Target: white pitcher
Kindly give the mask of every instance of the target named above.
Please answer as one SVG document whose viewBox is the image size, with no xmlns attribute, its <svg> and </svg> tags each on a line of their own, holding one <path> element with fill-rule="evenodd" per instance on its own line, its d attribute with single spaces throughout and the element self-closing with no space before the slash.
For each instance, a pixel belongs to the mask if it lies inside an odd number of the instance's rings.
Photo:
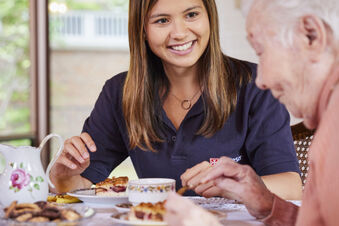
<svg viewBox="0 0 339 226">
<path fill-rule="evenodd" d="M 39 148 L 28 146 L 15 147 L 7 145 L 0 145 L 0 203 L 5 206 L 8 206 L 12 201 L 16 200 L 20 203 L 33 202 L 42 200 L 46 201 L 48 194 L 48 183 L 51 187 L 55 187 L 50 180 L 49 175 L 50 170 L 61 153 L 63 149 L 63 140 L 58 134 L 50 134 L 44 138 L 39 147 Z M 44 146 L 48 140 L 53 137 L 57 137 L 60 146 L 58 151 L 48 166 L 46 172 L 44 172 L 40 156 Z"/>
</svg>

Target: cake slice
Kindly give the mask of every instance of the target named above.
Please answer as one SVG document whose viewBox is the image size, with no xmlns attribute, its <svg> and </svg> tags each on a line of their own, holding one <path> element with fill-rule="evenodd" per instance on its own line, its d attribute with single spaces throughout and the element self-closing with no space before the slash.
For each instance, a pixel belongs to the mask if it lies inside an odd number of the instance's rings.
<svg viewBox="0 0 339 226">
<path fill-rule="evenodd" d="M 128 220 L 133 221 L 139 220 L 144 221 L 163 221 L 164 219 L 165 209 L 164 205 L 165 201 L 161 202 L 158 202 L 154 204 L 150 203 L 141 203 L 135 206 L 132 206 L 128 215 Z"/>
<path fill-rule="evenodd" d="M 112 179 L 108 178 L 103 181 L 96 184 L 95 187 L 95 194 L 98 196 L 104 196 L 113 197 L 122 196 L 126 196 L 126 190 L 128 182 L 128 177 L 113 177 Z"/>
</svg>

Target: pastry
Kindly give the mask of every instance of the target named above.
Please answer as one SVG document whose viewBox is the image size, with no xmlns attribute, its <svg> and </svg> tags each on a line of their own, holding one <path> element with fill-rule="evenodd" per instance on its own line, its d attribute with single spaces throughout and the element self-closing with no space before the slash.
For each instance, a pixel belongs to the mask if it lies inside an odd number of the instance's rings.
<svg viewBox="0 0 339 226">
<path fill-rule="evenodd" d="M 13 201 L 8 208 L 5 208 L 5 214 L 4 218 L 6 219 L 9 218 L 12 212 L 15 208 L 16 204 L 17 206 L 17 201 Z"/>
<path fill-rule="evenodd" d="M 154 204 L 150 203 L 141 203 L 135 206 L 132 206 L 130 211 L 128 215 L 128 220 L 133 221 L 137 220 L 148 221 L 163 221 L 165 212 L 165 208 L 164 205 L 165 201 L 161 202 L 158 202 Z"/>
<path fill-rule="evenodd" d="M 34 203 L 26 203 L 18 204 L 15 200 L 8 208 L 4 208 L 5 214 L 4 218 L 9 218 L 19 222 L 47 222 L 54 221 L 52 222 L 72 221 L 76 221 L 83 217 L 79 213 L 74 210 L 69 208 L 67 209 L 61 208 L 61 209 L 53 205 L 53 204 L 41 201 Z"/>
<path fill-rule="evenodd" d="M 112 179 L 108 178 L 103 181 L 96 184 L 95 187 L 95 194 L 98 196 L 108 196 L 112 197 L 121 196 L 126 196 L 126 190 L 128 182 L 128 177 L 113 177 Z"/>
<path fill-rule="evenodd" d="M 74 197 L 69 195 L 61 194 L 57 194 L 59 195 L 52 196 L 48 196 L 47 200 L 48 202 L 65 203 L 74 203 L 81 202 L 81 200 L 80 200 L 76 197 Z"/>
<path fill-rule="evenodd" d="M 29 222 L 36 222 L 34 223 L 43 222 L 49 222 L 49 218 L 41 216 L 37 216 L 35 217 L 34 217 L 30 219 L 29 218 Z"/>
<path fill-rule="evenodd" d="M 40 215 L 48 218 L 51 220 L 53 220 L 57 219 L 61 217 L 61 214 L 58 208 L 54 207 L 46 206 L 48 207 L 46 207 L 41 211 Z"/>
<path fill-rule="evenodd" d="M 24 214 L 23 214 L 15 218 L 16 221 L 23 222 L 27 221 L 31 219 L 33 215 L 30 213 L 26 213 Z"/>
<path fill-rule="evenodd" d="M 133 206 L 131 203 L 119 203 L 121 204 L 116 204 L 116 207 L 123 208 L 128 208 L 128 209 Z"/>
<path fill-rule="evenodd" d="M 80 219 L 82 217 L 77 212 L 71 209 L 64 209 L 62 210 L 61 211 L 61 218 L 68 221 L 75 221 Z"/>
</svg>

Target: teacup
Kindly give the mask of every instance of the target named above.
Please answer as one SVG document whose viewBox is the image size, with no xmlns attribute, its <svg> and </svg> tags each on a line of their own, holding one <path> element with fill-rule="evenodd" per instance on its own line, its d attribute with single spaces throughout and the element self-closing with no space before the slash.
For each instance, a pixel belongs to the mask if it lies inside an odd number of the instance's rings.
<svg viewBox="0 0 339 226">
<path fill-rule="evenodd" d="M 166 200 L 169 192 L 175 191 L 175 181 L 174 179 L 164 178 L 142 178 L 144 179 L 133 180 L 129 181 L 128 190 L 128 196 L 129 202 L 130 202 L 134 205 L 136 205 L 142 202 L 155 203 Z"/>
</svg>

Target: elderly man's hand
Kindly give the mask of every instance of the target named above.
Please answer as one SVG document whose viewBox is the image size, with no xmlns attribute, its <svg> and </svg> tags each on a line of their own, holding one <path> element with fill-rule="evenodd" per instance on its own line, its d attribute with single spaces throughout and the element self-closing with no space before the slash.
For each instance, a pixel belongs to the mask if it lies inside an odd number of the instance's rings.
<svg viewBox="0 0 339 226">
<path fill-rule="evenodd" d="M 166 211 L 165 220 L 169 226 L 204 226 L 209 225 L 218 226 L 222 225 L 218 221 L 216 217 L 207 211 L 200 207 L 196 205 L 191 201 L 174 193 L 170 193 L 165 204 Z"/>
<path fill-rule="evenodd" d="M 215 166 L 205 172 L 205 174 L 200 181 L 200 183 L 204 184 L 213 182 L 215 186 L 222 190 L 222 196 L 226 198 L 231 199 L 237 200 L 245 204 L 250 214 L 259 219 L 263 218 L 269 215 L 272 209 L 274 196 L 266 187 L 261 179 L 254 171 L 250 166 L 246 165 L 241 165 L 235 162 L 231 159 L 226 157 L 222 157 Z"/>
</svg>

